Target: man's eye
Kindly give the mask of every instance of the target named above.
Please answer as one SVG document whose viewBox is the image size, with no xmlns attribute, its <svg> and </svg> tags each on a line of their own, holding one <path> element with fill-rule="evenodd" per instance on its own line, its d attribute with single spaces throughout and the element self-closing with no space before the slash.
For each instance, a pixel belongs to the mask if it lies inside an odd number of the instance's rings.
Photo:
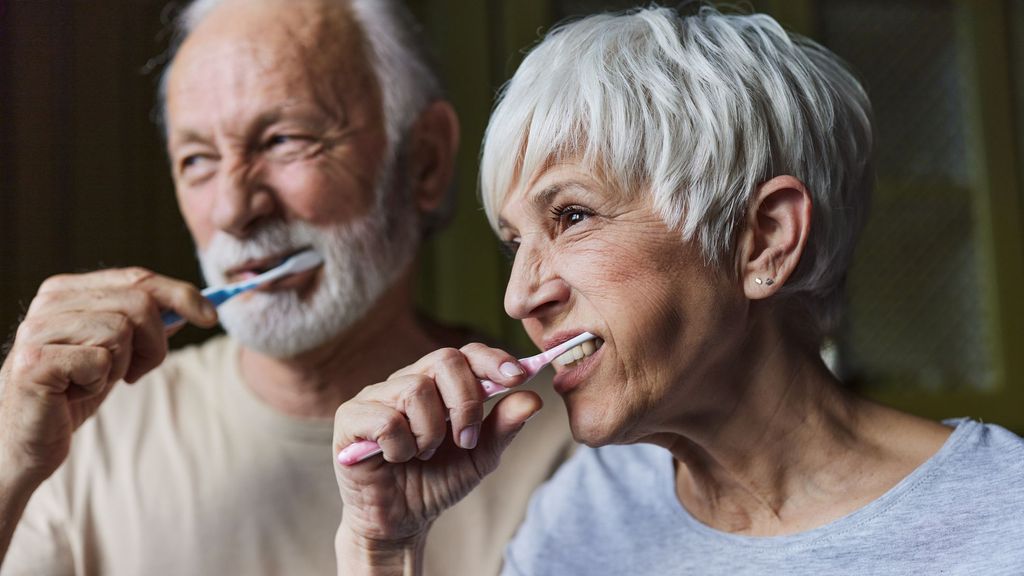
<svg viewBox="0 0 1024 576">
<path fill-rule="evenodd" d="M 561 206 L 553 206 L 551 210 L 552 217 L 562 231 L 581 222 L 594 215 L 593 211 L 578 205 L 569 205 Z"/>
<path fill-rule="evenodd" d="M 214 170 L 214 160 L 209 154 L 190 154 L 183 157 L 179 162 L 179 173 L 191 181 L 196 181 L 202 179 Z"/>
<path fill-rule="evenodd" d="M 263 149 L 276 156 L 282 156 L 286 157 L 305 153 L 311 150 L 314 140 L 308 136 L 293 134 L 276 134 L 267 138 L 264 142 Z"/>
<path fill-rule="evenodd" d="M 296 139 L 293 136 L 289 135 L 278 134 L 270 137 L 265 145 L 268 147 L 273 147 L 290 143 L 294 143 Z"/>
</svg>

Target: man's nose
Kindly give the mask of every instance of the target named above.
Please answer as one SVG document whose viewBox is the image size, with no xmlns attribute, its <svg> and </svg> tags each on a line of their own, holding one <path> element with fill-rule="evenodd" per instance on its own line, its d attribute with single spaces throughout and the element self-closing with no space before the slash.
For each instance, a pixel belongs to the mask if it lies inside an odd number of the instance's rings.
<svg viewBox="0 0 1024 576">
<path fill-rule="evenodd" d="M 517 319 L 536 318 L 553 315 L 562 310 L 569 300 L 570 292 L 569 285 L 555 270 L 551 262 L 546 262 L 538 251 L 530 252 L 521 247 L 515 258 L 506 291 L 504 302 L 506 313 L 511 317 Z"/>
<path fill-rule="evenodd" d="M 263 179 L 259 170 L 253 169 L 242 161 L 229 160 L 218 176 L 218 181 L 211 219 L 216 227 L 237 237 L 245 237 L 256 227 L 260 221 L 270 216 L 275 211 L 275 199 L 272 191 Z"/>
</svg>

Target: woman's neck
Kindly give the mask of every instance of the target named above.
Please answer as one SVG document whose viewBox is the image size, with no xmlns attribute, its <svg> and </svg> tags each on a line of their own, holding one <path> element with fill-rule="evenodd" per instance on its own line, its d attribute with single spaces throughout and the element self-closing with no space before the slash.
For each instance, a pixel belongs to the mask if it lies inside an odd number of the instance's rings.
<svg viewBox="0 0 1024 576">
<path fill-rule="evenodd" d="M 938 450 L 950 432 L 946 427 L 876 405 L 844 391 L 817 354 L 787 343 L 780 332 L 769 329 L 767 334 L 752 338 L 745 357 L 755 359 L 748 366 L 730 371 L 728 384 L 737 394 L 714 418 L 702 418 L 703 426 L 686 425 L 684 433 L 658 439 L 658 443 L 669 447 L 677 461 L 677 496 L 693 517 L 712 527 L 730 532 L 764 536 L 799 532 L 828 523 L 858 509 L 883 494 Z"/>
</svg>

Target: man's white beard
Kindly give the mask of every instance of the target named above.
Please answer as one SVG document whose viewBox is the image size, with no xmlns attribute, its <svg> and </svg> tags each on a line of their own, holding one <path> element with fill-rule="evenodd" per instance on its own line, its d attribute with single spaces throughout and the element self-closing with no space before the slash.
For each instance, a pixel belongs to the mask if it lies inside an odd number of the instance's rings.
<svg viewBox="0 0 1024 576">
<path fill-rule="evenodd" d="M 265 225 L 249 238 L 241 239 L 219 231 L 198 257 L 208 285 L 226 284 L 225 272 L 247 261 L 291 253 L 308 246 L 316 250 L 324 259 L 319 286 L 303 301 L 296 290 L 256 291 L 237 297 L 218 308 L 221 323 L 229 334 L 248 348 L 276 358 L 290 358 L 317 348 L 339 335 L 361 319 L 407 267 L 415 254 L 418 235 L 415 212 L 408 203 L 384 201 L 378 193 L 378 203 L 366 217 L 325 228 L 318 228 L 304 222 L 273 222 Z M 395 206 L 390 210 L 383 207 L 388 204 Z"/>
</svg>

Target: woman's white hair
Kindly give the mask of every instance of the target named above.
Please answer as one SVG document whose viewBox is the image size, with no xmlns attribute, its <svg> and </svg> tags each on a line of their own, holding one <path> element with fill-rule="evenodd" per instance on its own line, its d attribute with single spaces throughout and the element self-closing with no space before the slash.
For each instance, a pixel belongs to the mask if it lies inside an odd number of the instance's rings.
<svg viewBox="0 0 1024 576">
<path fill-rule="evenodd" d="M 664 222 L 679 229 L 685 240 L 697 240 L 709 265 L 727 265 L 734 252 L 737 234 L 757 186 L 776 175 L 794 175 L 808 187 L 814 202 L 810 237 L 797 269 L 780 293 L 801 307 L 816 337 L 835 329 L 842 308 L 844 279 L 857 237 L 864 223 L 873 177 L 870 163 L 872 139 L 870 103 L 862 87 L 835 55 L 809 39 L 789 34 L 767 15 L 726 15 L 708 6 L 687 17 L 671 9 L 653 6 L 621 13 L 595 15 L 555 28 L 527 57 L 502 92 L 484 137 L 480 189 L 485 211 L 495 229 L 504 197 L 515 186 L 522 186 L 552 161 L 572 160 L 601 171 L 625 194 L 649 193 Z"/>
</svg>

